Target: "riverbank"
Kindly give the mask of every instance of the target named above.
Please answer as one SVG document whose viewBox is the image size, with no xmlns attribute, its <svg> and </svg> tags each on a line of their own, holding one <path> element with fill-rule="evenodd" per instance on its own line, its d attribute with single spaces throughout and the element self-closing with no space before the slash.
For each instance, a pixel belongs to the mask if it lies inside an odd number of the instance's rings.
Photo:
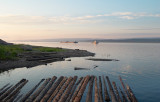
<svg viewBox="0 0 160 102">
<path fill-rule="evenodd" d="M 43 65 L 49 63 L 57 61 L 63 61 L 66 59 L 64 58 L 75 57 L 81 57 L 90 56 L 94 56 L 94 53 L 89 52 L 85 50 L 73 49 L 56 48 L 46 47 L 37 46 L 25 45 L 10 45 L 3 45 L 3 47 L 6 46 L 5 47 L 7 46 L 7 50 L 9 50 L 6 55 L 10 55 L 12 57 L 4 57 L 4 61 L 1 56 L 0 63 L 0 70 L 1 72 L 16 68 L 27 67 L 27 68 L 32 67 L 39 65 Z M 13 54 L 11 53 L 14 52 Z M 16 48 L 14 47 L 16 46 Z M 14 54 L 14 58 L 13 56 Z M 2 45 L 1 46 L 2 48 Z M 9 59 L 6 59 L 7 58 Z"/>
</svg>

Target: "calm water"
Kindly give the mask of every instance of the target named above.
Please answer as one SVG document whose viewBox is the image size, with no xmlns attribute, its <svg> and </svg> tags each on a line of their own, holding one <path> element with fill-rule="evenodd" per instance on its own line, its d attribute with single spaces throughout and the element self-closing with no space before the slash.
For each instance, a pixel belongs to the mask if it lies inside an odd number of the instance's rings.
<svg viewBox="0 0 160 102">
<path fill-rule="evenodd" d="M 85 60 L 85 58 L 90 58 L 88 57 L 83 57 L 79 58 L 75 57 L 76 58 L 71 58 L 71 61 L 56 62 L 48 64 L 47 66 L 43 65 L 31 68 L 19 68 L 12 70 L 6 72 L 0 73 L 0 88 L 4 85 L 9 82 L 14 84 L 14 83 L 19 81 L 20 79 L 25 78 L 29 80 L 29 83 L 22 89 L 22 93 L 25 93 L 35 85 L 40 79 L 54 76 L 62 76 L 60 75 L 70 76 L 79 75 L 77 76 L 95 75 L 99 76 L 100 75 L 108 75 L 112 81 L 116 81 L 119 86 L 120 84 L 118 77 L 120 75 L 121 75 L 125 82 L 129 84 L 130 85 L 139 101 L 140 102 L 158 102 L 160 99 L 159 95 L 160 95 L 160 56 L 159 51 L 160 53 L 160 44 L 144 43 L 146 44 L 140 43 L 99 43 L 98 45 L 94 45 L 90 43 L 67 44 L 58 43 L 54 42 L 24 42 L 27 44 L 46 46 L 55 47 L 59 47 L 77 49 L 82 49 L 90 51 L 96 53 L 96 58 L 111 58 L 118 59 L 121 61 L 115 62 L 97 62 Z M 91 68 L 93 69 L 89 70 L 74 71 L 74 67 L 80 67 Z M 94 65 L 97 65 L 98 67 L 94 69 L 93 68 Z"/>
</svg>

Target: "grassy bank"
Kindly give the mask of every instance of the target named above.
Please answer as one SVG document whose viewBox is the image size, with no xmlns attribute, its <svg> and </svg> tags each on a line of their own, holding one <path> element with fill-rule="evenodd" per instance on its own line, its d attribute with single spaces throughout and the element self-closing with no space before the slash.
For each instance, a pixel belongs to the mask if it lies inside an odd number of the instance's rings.
<svg viewBox="0 0 160 102">
<path fill-rule="evenodd" d="M 36 46 L 24 45 L 0 45 L 0 60 L 7 60 L 14 59 L 18 58 L 18 54 L 20 54 L 26 52 L 32 51 L 37 52 L 54 52 L 65 51 L 63 49 L 57 48 L 43 47 Z"/>
</svg>

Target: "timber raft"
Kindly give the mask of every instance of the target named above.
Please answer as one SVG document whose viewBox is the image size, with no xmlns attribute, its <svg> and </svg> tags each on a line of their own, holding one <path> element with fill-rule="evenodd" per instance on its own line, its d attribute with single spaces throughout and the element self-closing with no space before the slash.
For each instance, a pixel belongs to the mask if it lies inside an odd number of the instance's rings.
<svg viewBox="0 0 160 102">
<path fill-rule="evenodd" d="M 58 78 L 55 76 L 51 77 L 53 78 L 42 79 L 30 90 L 24 95 L 20 94 L 21 89 L 28 83 L 28 80 L 24 79 L 20 80 L 17 84 L 13 85 L 7 84 L 0 89 L 0 102 L 82 102 L 82 98 L 83 98 L 83 102 L 85 98 L 85 102 L 110 102 L 108 101 L 115 102 L 138 102 L 130 87 L 124 83 L 121 77 L 119 75 L 119 79 L 121 83 L 122 87 L 122 90 L 119 85 L 119 87 L 118 88 L 115 81 L 111 82 L 108 76 L 98 76 L 100 77 L 95 76 L 91 76 L 87 75 L 89 76 L 77 78 L 79 77 L 76 76 L 72 77 L 66 77 L 62 76 Z M 85 91 L 86 93 L 85 97 L 84 95 Z"/>
</svg>

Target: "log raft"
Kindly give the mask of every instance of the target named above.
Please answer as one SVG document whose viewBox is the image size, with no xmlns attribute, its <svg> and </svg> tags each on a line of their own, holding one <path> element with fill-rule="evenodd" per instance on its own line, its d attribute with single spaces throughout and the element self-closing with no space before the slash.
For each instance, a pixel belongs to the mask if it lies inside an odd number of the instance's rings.
<svg viewBox="0 0 160 102">
<path fill-rule="evenodd" d="M 67 78 L 68 77 L 64 77 L 64 78 L 55 90 L 50 97 L 47 102 L 52 102 L 52 100 L 57 94 L 65 82 L 66 82 Z"/>
<path fill-rule="evenodd" d="M 10 83 L 9 83 L 5 85 L 0 89 L 0 92 L 4 90 L 6 87 L 10 85 Z"/>
<path fill-rule="evenodd" d="M 100 102 L 104 102 L 103 97 L 102 89 L 102 85 L 101 76 L 99 76 L 99 94 L 100 98 L 99 96 Z"/>
<path fill-rule="evenodd" d="M 121 97 L 120 99 L 119 91 L 118 90 L 115 82 L 112 82 L 116 95 L 118 102 L 122 102 Z"/>
<path fill-rule="evenodd" d="M 87 92 L 86 102 L 92 102 L 92 92 L 93 88 L 94 76 L 91 76 L 91 79 L 89 83 L 88 94 Z"/>
<path fill-rule="evenodd" d="M 27 101 L 26 100 L 36 89 L 45 79 L 41 79 L 41 81 L 36 85 L 34 85 L 36 86 L 32 88 L 20 101 L 21 102 Z"/>
<path fill-rule="evenodd" d="M 95 92 L 94 96 L 96 96 L 94 98 L 95 102 L 99 102 L 99 92 L 97 82 L 97 77 L 95 77 Z"/>
<path fill-rule="evenodd" d="M 55 76 L 52 77 L 52 79 L 50 78 L 40 80 L 31 90 L 28 90 L 28 92 L 22 96 L 21 89 L 27 84 L 28 80 L 24 79 L 20 80 L 17 84 L 13 85 L 7 84 L 1 88 L 0 93 L 0 102 L 48 102 L 80 102 L 84 101 L 89 102 L 106 102 L 104 101 L 110 102 L 108 101 L 115 102 L 128 102 L 128 98 L 131 102 L 138 102 L 138 101 L 135 95 L 129 85 L 127 85 L 123 82 L 121 77 L 119 77 L 122 85 L 123 90 L 121 90 L 120 85 L 118 90 L 116 83 L 116 82 L 111 83 L 109 78 L 107 75 L 106 78 L 99 76 L 99 80 L 98 81 L 97 76 L 91 76 L 87 75 L 89 76 L 77 78 L 79 77 L 78 76 L 70 77 L 66 77 L 62 76 L 58 78 Z M 107 87 L 109 88 L 109 92 L 108 93 Z M 105 85 L 107 81 L 108 85 Z M 103 80 L 100 79 L 102 78 Z M 77 82 L 75 81 L 78 80 Z"/>
<path fill-rule="evenodd" d="M 103 84 L 104 88 L 104 93 L 105 101 L 109 102 L 110 100 L 110 98 L 108 92 L 107 87 L 104 76 L 103 77 L 103 82 L 104 86 Z"/>
</svg>

